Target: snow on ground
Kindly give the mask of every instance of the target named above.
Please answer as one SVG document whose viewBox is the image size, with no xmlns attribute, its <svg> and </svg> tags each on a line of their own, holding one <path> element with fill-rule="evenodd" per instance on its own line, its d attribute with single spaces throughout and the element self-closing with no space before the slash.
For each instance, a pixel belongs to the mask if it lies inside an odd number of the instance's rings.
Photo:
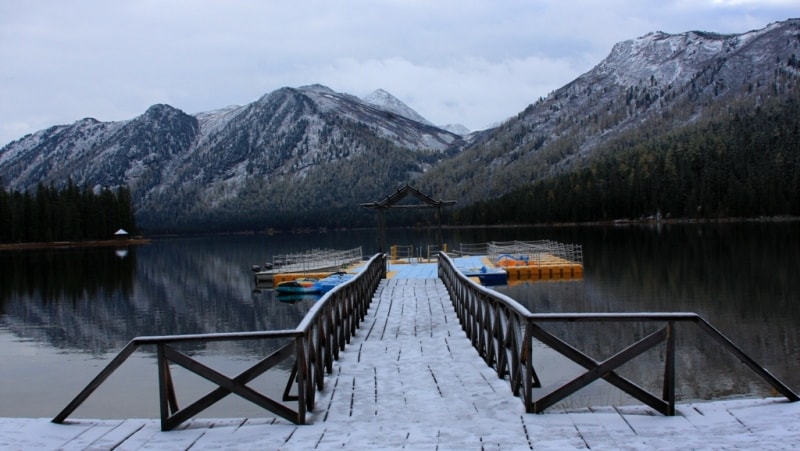
<svg viewBox="0 0 800 451">
<path fill-rule="evenodd" d="M 56 425 L 45 419 L 0 419 L 0 449 L 159 449 L 275 449 L 298 450 L 321 449 L 559 449 L 788 449 L 800 446 L 800 403 L 790 403 L 780 399 L 749 399 L 678 405 L 676 417 L 665 417 L 644 406 L 614 407 L 536 415 L 525 413 L 521 401 L 512 395 L 507 381 L 500 379 L 484 364 L 461 330 L 444 286 L 437 278 L 417 279 L 407 277 L 431 276 L 427 265 L 410 265 L 382 282 L 368 315 L 327 378 L 324 390 L 317 395 L 316 408 L 307 418 L 309 425 L 299 426 L 272 417 L 252 419 L 191 420 L 178 430 L 161 432 L 158 420 L 68 420 L 68 424 Z"/>
<path fill-rule="evenodd" d="M 52 424 L 48 419 L 30 419 L 8 418 L 0 419 L 0 450 L 118 450 L 141 449 L 173 450 L 230 449 L 240 450 L 415 449 L 443 450 L 456 449 L 540 449 L 544 450 L 601 449 L 651 450 L 658 449 L 742 449 L 755 450 L 797 449 L 800 445 L 800 404 L 777 399 L 749 399 L 678 406 L 676 417 L 658 416 L 642 407 L 610 408 L 582 412 L 534 414 L 500 413 L 492 419 L 473 414 L 469 417 L 447 408 L 426 419 L 422 414 L 431 411 L 431 406 L 411 416 L 397 415 L 333 419 L 300 427 L 275 418 L 243 419 L 193 420 L 177 431 L 161 432 L 158 420 L 71 420 L 65 425 Z M 509 420 L 505 424 L 498 416 Z"/>
</svg>

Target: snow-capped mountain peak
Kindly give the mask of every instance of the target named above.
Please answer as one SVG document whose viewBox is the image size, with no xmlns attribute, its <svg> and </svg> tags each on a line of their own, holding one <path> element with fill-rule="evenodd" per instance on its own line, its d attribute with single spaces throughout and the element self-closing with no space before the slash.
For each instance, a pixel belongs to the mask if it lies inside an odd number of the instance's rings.
<svg viewBox="0 0 800 451">
<path fill-rule="evenodd" d="M 360 100 L 379 109 L 396 114 L 427 125 L 434 125 L 411 108 L 388 92 L 382 89 L 377 89 Z"/>
</svg>

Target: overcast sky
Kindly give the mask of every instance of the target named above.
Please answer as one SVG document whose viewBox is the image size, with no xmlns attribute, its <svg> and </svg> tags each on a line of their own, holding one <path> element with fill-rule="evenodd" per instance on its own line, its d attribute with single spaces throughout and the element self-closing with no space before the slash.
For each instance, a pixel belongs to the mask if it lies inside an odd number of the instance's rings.
<svg viewBox="0 0 800 451">
<path fill-rule="evenodd" d="M 515 114 L 540 97 L 570 82 L 606 57 L 615 43 L 656 31 L 676 33 L 695 30 L 737 34 L 800 15 L 799 0 L 606 0 L 600 1 L 474 0 L 181 0 L 115 1 L 101 0 L 0 0 L 0 147 L 28 133 L 88 117 L 107 122 L 135 118 L 156 102 L 169 104 L 190 114 L 249 103 L 276 89 L 317 83 L 360 97 L 382 87 L 436 124 L 460 123 L 473 130 L 483 128 Z"/>
</svg>

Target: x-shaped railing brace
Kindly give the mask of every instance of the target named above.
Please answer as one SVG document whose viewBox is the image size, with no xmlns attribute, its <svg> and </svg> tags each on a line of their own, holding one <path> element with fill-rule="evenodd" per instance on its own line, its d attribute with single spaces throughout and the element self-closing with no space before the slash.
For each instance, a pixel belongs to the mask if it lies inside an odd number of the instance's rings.
<svg viewBox="0 0 800 451">
<path fill-rule="evenodd" d="M 294 423 L 298 423 L 298 413 L 252 389 L 245 385 L 294 353 L 294 345 L 285 346 L 231 379 L 167 345 L 158 345 L 159 387 L 161 418 L 161 428 L 165 431 L 170 430 L 195 415 L 232 393 L 236 394 L 245 399 Z M 185 408 L 179 409 L 169 366 L 170 361 L 218 385 L 218 387 Z M 285 398 L 295 378 L 290 378 L 284 393 Z"/>
<path fill-rule="evenodd" d="M 674 340 L 670 331 L 671 325 L 666 326 L 650 334 L 602 362 L 599 362 L 546 331 L 534 323 L 529 323 L 528 327 L 532 327 L 532 335 L 545 344 L 588 370 L 578 377 L 545 395 L 533 403 L 533 413 L 540 413 L 549 407 L 574 393 L 597 379 L 602 378 L 632 396 L 665 415 L 674 415 L 674 387 L 673 383 L 674 361 Z M 665 373 L 665 383 L 664 396 L 667 400 L 658 398 L 637 385 L 613 372 L 617 368 L 665 340 L 668 346 Z"/>
</svg>

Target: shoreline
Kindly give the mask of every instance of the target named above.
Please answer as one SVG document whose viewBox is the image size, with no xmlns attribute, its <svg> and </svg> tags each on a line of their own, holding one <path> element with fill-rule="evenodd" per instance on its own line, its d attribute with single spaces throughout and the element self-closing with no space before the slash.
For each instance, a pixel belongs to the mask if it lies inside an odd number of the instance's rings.
<svg viewBox="0 0 800 451">
<path fill-rule="evenodd" d="M 15 250 L 48 249 L 61 249 L 83 247 L 125 247 L 135 245 L 150 244 L 152 240 L 148 238 L 132 238 L 128 239 L 93 240 L 83 241 L 69 241 L 47 242 L 13 243 L 6 243 L 0 244 L 0 251 Z"/>
<path fill-rule="evenodd" d="M 553 227 L 583 227 L 600 226 L 604 227 L 637 226 L 700 224 L 763 223 L 800 222 L 800 217 L 794 216 L 766 216 L 749 218 L 743 217 L 709 218 L 622 219 L 599 221 L 514 224 L 449 225 L 443 224 L 440 228 L 449 230 L 456 229 Z M 13 243 L 0 243 L 0 251 L 9 250 L 50 249 L 85 247 L 106 247 L 148 244 L 152 243 L 152 238 L 136 237 L 123 240 L 119 239 L 75 241 Z M 283 230 L 225 232 L 191 233 L 183 234 L 177 233 L 160 235 L 156 233 L 155 238 L 186 237 L 200 236 L 261 235 L 324 233 L 331 231 L 354 230 L 378 230 L 373 227 L 356 227 L 340 229 L 305 229 Z M 388 229 L 435 229 L 439 226 L 432 225 L 418 226 L 406 226 L 388 227 Z"/>
</svg>

